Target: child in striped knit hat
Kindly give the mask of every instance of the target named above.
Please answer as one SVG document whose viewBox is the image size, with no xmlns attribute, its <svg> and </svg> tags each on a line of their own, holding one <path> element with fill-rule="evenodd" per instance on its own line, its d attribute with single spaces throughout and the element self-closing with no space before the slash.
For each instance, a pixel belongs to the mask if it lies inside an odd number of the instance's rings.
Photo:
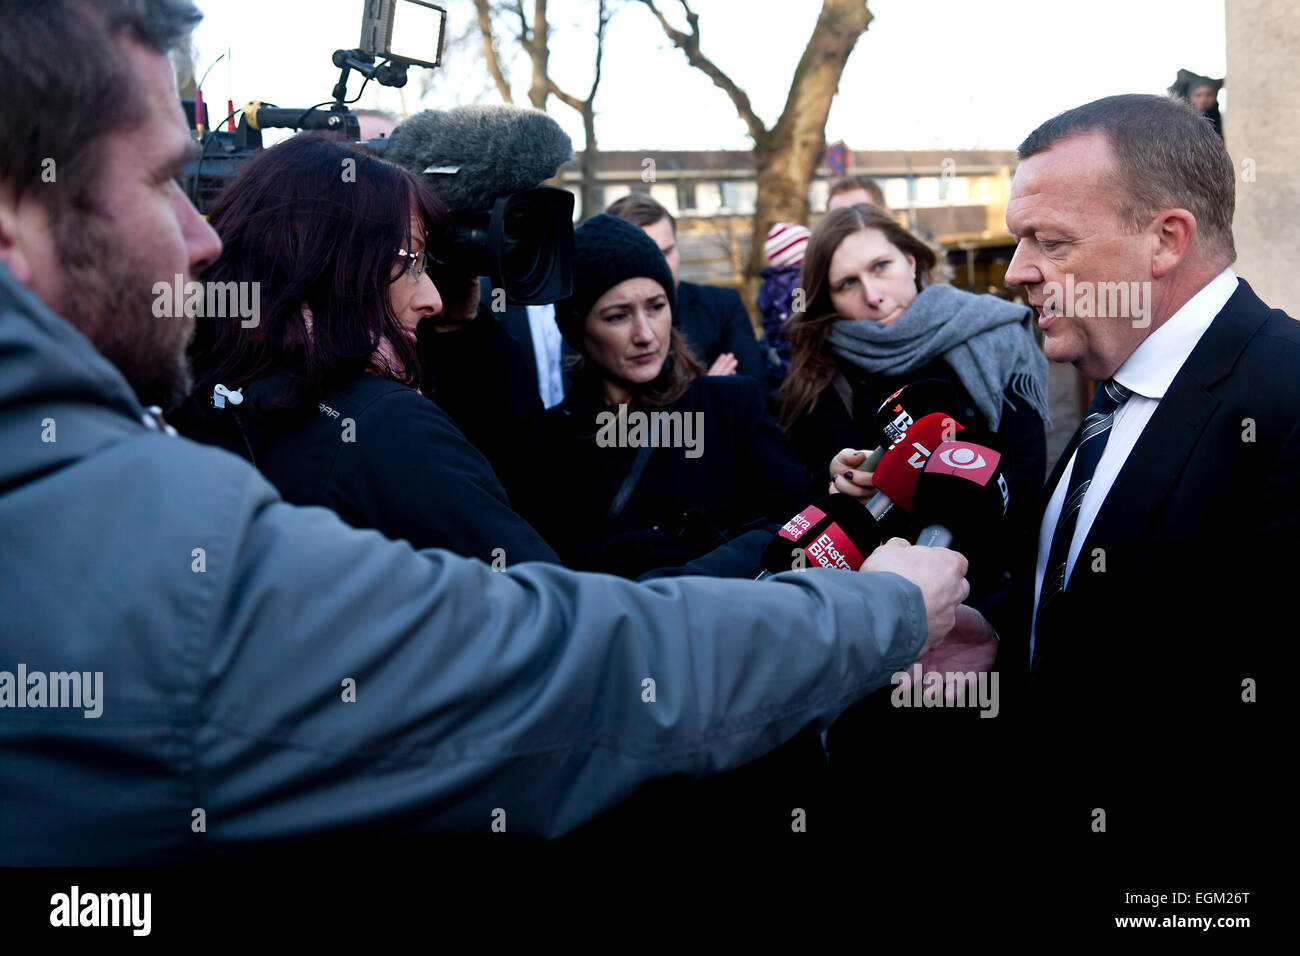
<svg viewBox="0 0 1300 956">
<path fill-rule="evenodd" d="M 776 388 L 784 379 L 790 365 L 790 343 L 782 331 L 782 327 L 792 314 L 792 297 L 798 284 L 804 254 L 810 235 L 809 228 L 793 223 L 776 223 L 769 232 L 765 244 L 765 252 L 771 264 L 760 271 L 762 282 L 757 294 L 757 300 L 769 349 L 776 352 L 776 360 L 769 360 L 768 385 Z"/>
</svg>

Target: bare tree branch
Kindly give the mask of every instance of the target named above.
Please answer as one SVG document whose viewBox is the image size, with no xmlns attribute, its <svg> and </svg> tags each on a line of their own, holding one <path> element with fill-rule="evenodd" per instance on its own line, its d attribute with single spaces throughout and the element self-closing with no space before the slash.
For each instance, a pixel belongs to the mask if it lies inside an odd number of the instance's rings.
<svg viewBox="0 0 1300 956">
<path fill-rule="evenodd" d="M 595 34 L 597 42 L 594 66 L 593 82 L 585 101 L 560 88 L 553 80 L 549 80 L 551 94 L 576 111 L 582 113 L 593 105 L 601 80 L 605 34 L 611 14 L 607 13 L 607 0 L 600 0 L 598 10 L 598 26 Z"/>
<path fill-rule="evenodd" d="M 549 93 L 579 113 L 583 111 L 585 105 L 584 101 L 579 99 L 575 96 L 563 90 L 552 80 L 548 79 L 549 87 Z"/>
<path fill-rule="evenodd" d="M 603 52 L 606 29 L 612 14 L 607 12 L 606 5 L 606 0 L 600 0 L 598 11 L 598 27 L 596 32 L 597 44 L 593 82 L 587 98 L 587 104 L 593 104 L 601 79 Z"/>
<path fill-rule="evenodd" d="M 523 4 L 523 0 L 515 0 L 515 11 L 520 24 L 518 38 L 521 45 L 525 50 L 531 52 L 532 44 L 532 39 L 525 9 Z"/>
<path fill-rule="evenodd" d="M 509 82 L 502 67 L 500 57 L 494 42 L 492 22 L 492 12 L 488 0 L 474 0 L 477 13 L 478 28 L 482 38 L 484 56 L 491 76 L 504 103 L 514 104 Z"/>
<path fill-rule="evenodd" d="M 529 98 L 534 108 L 541 110 L 545 109 L 551 86 L 549 78 L 549 26 L 547 16 L 547 0 L 535 0 L 531 44 L 527 47 L 533 66 L 532 81 L 529 92 Z M 523 0 L 519 0 L 521 9 Z"/>
<path fill-rule="evenodd" d="M 817 166 L 824 152 L 825 124 L 847 60 L 872 18 L 865 0 L 822 0 L 822 9 L 793 76 L 783 111 L 775 125 L 769 129 L 754 111 L 746 93 L 701 50 L 699 18 L 687 0 L 679 0 L 689 28 L 687 33 L 674 27 L 653 0 L 639 0 L 651 11 L 672 43 L 684 52 L 690 65 L 703 72 L 730 97 L 753 140 L 757 189 L 748 259 L 744 270 L 745 300 L 752 307 L 763 260 L 764 238 L 769 227 L 776 221 L 804 222 L 809 214 L 808 191 Z"/>
<path fill-rule="evenodd" d="M 730 97 L 756 145 L 761 145 L 766 141 L 768 134 L 767 127 L 755 112 L 748 96 L 734 81 L 711 60 L 703 54 L 701 49 L 698 16 L 691 8 L 687 0 L 680 0 L 691 30 L 689 34 L 674 28 L 652 0 L 639 0 L 650 9 L 673 44 L 684 52 L 689 63 L 706 74 L 721 89 Z"/>
</svg>

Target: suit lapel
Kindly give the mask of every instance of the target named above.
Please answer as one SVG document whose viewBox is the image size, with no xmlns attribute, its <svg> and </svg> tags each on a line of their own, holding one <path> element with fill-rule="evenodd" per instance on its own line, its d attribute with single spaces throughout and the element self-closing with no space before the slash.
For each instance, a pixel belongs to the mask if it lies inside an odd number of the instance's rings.
<svg viewBox="0 0 1300 956">
<path fill-rule="evenodd" d="M 1128 554 L 1135 541 L 1142 537 L 1167 500 L 1171 489 L 1191 456 L 1201 435 L 1219 403 L 1195 380 L 1180 373 L 1157 407 L 1112 485 L 1081 546 L 1079 560 L 1084 562 L 1094 549 L 1101 548 L 1107 553 Z M 1093 579 L 1098 575 L 1078 575 L 1076 570 L 1070 581 Z"/>
<path fill-rule="evenodd" d="M 1242 349 L 1268 317 L 1269 311 L 1241 279 L 1237 290 L 1214 320 L 1171 383 L 1116 478 L 1080 549 L 1080 561 L 1097 547 L 1119 554 L 1129 553 L 1134 542 L 1143 536 L 1168 500 L 1170 493 L 1220 402 L 1207 389 L 1228 375 Z"/>
</svg>

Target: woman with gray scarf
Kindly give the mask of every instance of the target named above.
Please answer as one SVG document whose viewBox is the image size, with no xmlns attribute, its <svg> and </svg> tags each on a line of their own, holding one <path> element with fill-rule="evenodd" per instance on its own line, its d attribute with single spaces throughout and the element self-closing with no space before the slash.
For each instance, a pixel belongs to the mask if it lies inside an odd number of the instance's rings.
<svg viewBox="0 0 1300 956">
<path fill-rule="evenodd" d="M 1035 502 L 1044 482 L 1047 363 L 1030 330 L 1030 310 L 989 295 L 977 295 L 929 282 L 937 259 L 931 248 L 875 207 L 859 205 L 831 210 L 816 227 L 806 249 L 801 278 L 807 306 L 795 312 L 786 327 L 791 344 L 791 367 L 782 387 L 784 426 L 809 471 L 833 490 L 866 499 L 875 493 L 860 449 L 873 449 L 878 442 L 871 429 L 879 405 L 898 388 L 923 379 L 944 379 L 958 396 L 950 413 L 968 430 L 962 435 L 1001 450 L 1010 493 L 1006 532 L 962 549 L 969 560 L 970 604 L 986 611 L 1006 599 L 1015 542 L 1034 535 Z M 883 740 L 898 754 L 972 750 L 988 738 L 972 733 L 971 724 L 984 724 L 974 709 L 942 708 L 920 712 L 896 707 L 891 687 L 851 707 L 829 730 L 826 740 L 833 789 L 847 804 L 877 805 L 880 783 L 876 758 Z M 944 819 L 953 812 L 950 796 L 921 795 L 910 800 L 913 821 Z M 915 541 L 916 522 L 891 522 L 893 530 Z"/>
<path fill-rule="evenodd" d="M 952 385 L 959 400 L 951 412 L 975 441 L 983 440 L 1004 454 L 1004 470 L 1012 486 L 1011 532 L 1025 531 L 1033 519 L 1033 502 L 1044 482 L 1047 362 L 1033 336 L 1031 310 L 991 295 L 976 295 L 945 285 L 928 285 L 937 258 L 931 248 L 875 207 L 859 205 L 829 211 L 814 231 L 806 251 L 801 279 L 807 305 L 787 323 L 792 347 L 790 372 L 784 383 L 782 424 L 811 473 L 829 480 L 832 490 L 866 499 L 875 493 L 870 472 L 855 470 L 878 441 L 870 429 L 876 412 L 886 397 L 907 384 L 924 379 L 944 379 Z"/>
</svg>

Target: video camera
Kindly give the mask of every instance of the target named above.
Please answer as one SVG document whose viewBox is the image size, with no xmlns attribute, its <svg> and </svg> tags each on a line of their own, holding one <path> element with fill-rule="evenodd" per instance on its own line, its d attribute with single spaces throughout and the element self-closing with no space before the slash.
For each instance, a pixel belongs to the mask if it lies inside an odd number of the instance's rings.
<svg viewBox="0 0 1300 956">
<path fill-rule="evenodd" d="M 205 110 L 196 111 L 194 101 L 181 101 L 194 130 L 203 129 L 200 156 L 180 173 L 181 186 L 200 211 L 206 215 L 217 196 L 235 180 L 247 162 L 263 148 L 262 133 L 269 128 L 326 131 L 383 159 L 389 146 L 389 139 L 360 140 L 360 123 L 346 101 L 348 80 L 354 71 L 387 87 L 404 87 L 409 66 L 433 69 L 441 65 L 445 42 L 446 10 L 426 0 L 364 0 L 361 43 L 357 49 L 335 51 L 331 62 L 342 71 L 329 101 L 309 108 L 281 108 L 255 100 L 226 119 L 239 118 L 234 131 L 212 127 Z M 513 301 L 522 304 L 552 303 L 570 294 L 572 288 L 574 195 L 566 190 L 542 186 L 521 189 L 516 182 L 496 189 L 491 181 L 476 183 L 474 190 L 452 189 L 452 196 L 473 195 L 475 200 L 468 206 L 447 196 L 444 163 L 418 164 L 431 186 L 448 200 L 457 218 L 454 240 L 441 255 L 435 275 L 486 276 Z"/>
</svg>

